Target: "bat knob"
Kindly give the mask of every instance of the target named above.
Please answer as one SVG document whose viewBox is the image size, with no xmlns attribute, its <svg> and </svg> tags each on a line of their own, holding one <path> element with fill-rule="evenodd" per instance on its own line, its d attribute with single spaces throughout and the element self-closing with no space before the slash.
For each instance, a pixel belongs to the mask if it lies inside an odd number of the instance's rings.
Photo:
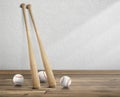
<svg viewBox="0 0 120 97">
<path fill-rule="evenodd" d="M 21 8 L 25 7 L 25 4 L 23 2 L 20 6 Z"/>
<path fill-rule="evenodd" d="M 29 4 L 25 7 L 28 9 L 32 8 L 31 7 L 31 4 Z"/>
</svg>

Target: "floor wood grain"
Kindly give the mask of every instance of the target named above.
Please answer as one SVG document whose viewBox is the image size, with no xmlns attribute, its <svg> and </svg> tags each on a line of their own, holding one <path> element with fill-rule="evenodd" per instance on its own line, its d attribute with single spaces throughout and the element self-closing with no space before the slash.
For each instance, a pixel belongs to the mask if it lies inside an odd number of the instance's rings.
<svg viewBox="0 0 120 97">
<path fill-rule="evenodd" d="M 32 89 L 31 75 L 25 71 L 21 72 L 24 75 L 25 81 L 22 87 L 15 87 L 12 82 L 12 78 L 15 73 L 17 73 L 17 71 L 13 73 L 11 73 L 8 72 L 8 74 L 6 70 L 4 74 L 2 70 L 2 73 L 0 73 L 0 97 L 120 97 L 120 74 L 114 73 L 107 73 L 105 74 L 106 70 L 104 73 L 104 74 L 99 72 L 98 74 L 93 74 L 93 72 L 90 74 L 86 73 L 82 74 L 84 73 L 79 74 L 78 70 L 76 74 L 75 71 L 70 73 L 70 71 L 65 73 L 66 76 L 66 74 L 72 78 L 72 84 L 70 88 L 69 89 L 65 89 L 61 87 L 59 83 L 60 77 L 64 75 L 64 72 L 60 72 L 60 71 L 56 73 L 55 74 L 56 79 L 57 83 L 57 87 L 55 88 L 48 88 L 48 84 L 47 83 L 43 83 L 41 84 L 41 88 L 40 90 Z"/>
</svg>

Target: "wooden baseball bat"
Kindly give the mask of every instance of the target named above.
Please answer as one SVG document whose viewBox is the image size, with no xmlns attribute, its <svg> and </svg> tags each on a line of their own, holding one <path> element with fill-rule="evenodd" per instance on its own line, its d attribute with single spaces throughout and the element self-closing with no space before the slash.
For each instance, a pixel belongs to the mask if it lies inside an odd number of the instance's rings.
<svg viewBox="0 0 120 97">
<path fill-rule="evenodd" d="M 21 4 L 20 8 L 21 7 L 22 8 L 24 19 L 26 29 L 26 33 L 28 45 L 29 57 L 30 62 L 31 72 L 32 78 L 33 88 L 38 89 L 40 88 L 40 82 L 38 74 L 37 66 L 35 56 L 34 54 L 32 45 L 30 37 L 30 32 L 29 32 L 27 20 L 26 15 L 25 8 L 26 10 L 26 5 L 25 4 Z"/>
<path fill-rule="evenodd" d="M 40 50 L 43 63 L 46 73 L 48 81 L 49 87 L 51 88 L 55 88 L 56 84 L 56 81 L 52 70 L 49 63 L 47 56 L 43 47 L 41 39 L 38 33 L 38 31 L 34 20 L 31 8 L 31 5 L 30 4 L 25 7 L 29 10 L 29 12 L 30 16 L 33 24 L 36 35 L 39 46 L 39 48 Z"/>
</svg>

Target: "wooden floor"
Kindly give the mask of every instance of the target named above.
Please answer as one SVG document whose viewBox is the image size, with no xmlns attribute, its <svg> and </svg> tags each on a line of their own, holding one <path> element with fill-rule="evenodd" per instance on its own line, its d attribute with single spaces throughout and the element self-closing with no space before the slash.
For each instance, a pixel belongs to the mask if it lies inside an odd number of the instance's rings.
<svg viewBox="0 0 120 97">
<path fill-rule="evenodd" d="M 82 72 L 82 73 L 78 71 L 76 73 L 75 71 L 71 72 L 66 72 L 60 71 L 58 72 L 56 71 L 55 75 L 57 83 L 57 87 L 53 89 L 54 88 L 48 88 L 47 85 L 48 87 L 47 83 L 42 83 L 41 85 L 41 89 L 39 90 L 32 89 L 31 82 L 31 76 L 30 74 L 25 72 L 20 72 L 24 74 L 25 81 L 24 85 L 21 87 L 15 87 L 12 82 L 12 78 L 15 72 L 16 74 L 17 72 L 18 71 L 13 72 L 13 73 L 5 71 L 0 71 L 0 97 L 120 97 L 120 72 L 116 73 L 116 72 L 111 73 L 103 72 L 105 73 L 99 72 L 100 73 L 95 72 L 93 73 L 86 72 L 88 73 Z M 60 78 L 63 75 L 67 75 L 71 77 L 72 79 L 72 84 L 70 88 L 68 89 L 64 89 L 60 86 L 59 82 Z"/>
</svg>

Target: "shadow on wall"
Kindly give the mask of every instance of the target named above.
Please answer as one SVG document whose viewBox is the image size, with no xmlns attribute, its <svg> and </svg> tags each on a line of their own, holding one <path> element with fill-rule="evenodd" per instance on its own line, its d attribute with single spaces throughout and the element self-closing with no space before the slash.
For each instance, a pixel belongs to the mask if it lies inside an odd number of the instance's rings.
<svg viewBox="0 0 120 97">
<path fill-rule="evenodd" d="M 72 69 L 72 65 L 74 65 L 75 69 L 119 69 L 120 67 L 120 56 L 119 58 L 120 52 L 120 11 L 120 1 L 109 8 L 108 8 L 95 17 L 73 31 L 62 40 L 58 41 L 56 44 L 52 45 L 50 51 L 53 52 L 60 52 L 58 53 L 53 54 L 56 58 L 53 59 L 53 63 L 55 64 L 60 63 L 61 65 L 61 69 L 67 68 L 68 66 L 69 65 L 69 69 Z M 68 65 L 64 65 L 67 64 L 69 64 Z"/>
</svg>

